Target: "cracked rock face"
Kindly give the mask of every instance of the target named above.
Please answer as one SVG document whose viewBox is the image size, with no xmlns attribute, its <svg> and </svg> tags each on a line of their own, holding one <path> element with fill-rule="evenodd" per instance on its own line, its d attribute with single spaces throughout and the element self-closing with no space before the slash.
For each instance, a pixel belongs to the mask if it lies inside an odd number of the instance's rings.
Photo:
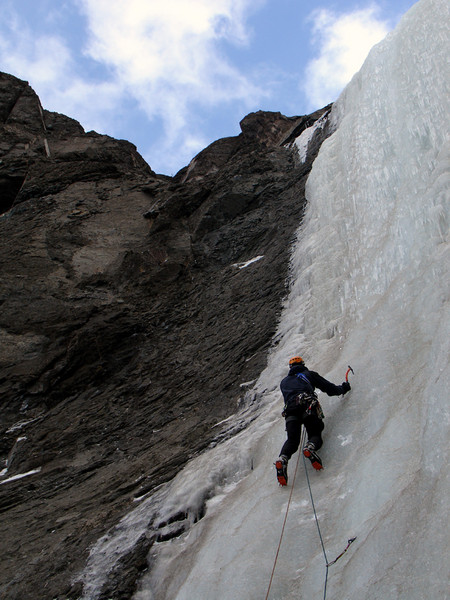
<svg viewBox="0 0 450 600">
<path fill-rule="evenodd" d="M 78 598 L 82 590 L 74 579 L 85 563 L 90 546 L 133 507 L 133 500 L 172 478 L 191 457 L 206 448 L 220 432 L 214 426 L 246 403 L 244 382 L 253 382 L 264 367 L 286 291 L 290 246 L 304 209 L 304 184 L 315 154 L 302 163 L 290 143 L 326 111 L 307 116 L 287 118 L 278 113 L 256 112 L 242 119 L 240 136 L 215 141 L 173 178 L 155 174 L 130 143 L 83 130 L 74 119 L 44 110 L 28 83 L 0 73 L 0 242 L 1 246 L 0 315 L 0 511 L 0 541 L 2 560 L 0 595 L 8 600 Z M 131 598 L 152 541 L 146 537 L 111 576 L 106 593 L 108 598 Z"/>
</svg>

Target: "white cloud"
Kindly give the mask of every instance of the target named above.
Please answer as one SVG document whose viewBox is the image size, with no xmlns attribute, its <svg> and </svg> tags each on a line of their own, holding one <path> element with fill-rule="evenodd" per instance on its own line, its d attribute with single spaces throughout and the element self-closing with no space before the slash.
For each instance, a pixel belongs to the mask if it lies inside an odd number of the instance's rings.
<svg viewBox="0 0 450 600">
<path fill-rule="evenodd" d="M 13 13 L 7 23 L 3 23 L 4 28 L 0 36 L 0 58 L 2 70 L 28 81 L 37 92 L 45 109 L 61 112 L 79 120 L 88 129 L 105 129 L 107 122 L 105 111 L 112 110 L 120 100 L 123 92 L 117 82 L 92 82 L 80 76 L 71 52 L 62 36 L 41 34 L 32 31 Z"/>
<path fill-rule="evenodd" d="M 262 3 L 246 0 L 137 0 L 80 0 L 88 20 L 90 36 L 86 52 L 91 58 L 108 65 L 120 83 L 137 101 L 149 118 L 163 118 L 168 138 L 176 139 L 182 130 L 189 127 L 189 107 L 194 103 L 205 107 L 238 100 L 249 106 L 263 95 L 262 91 L 226 59 L 220 47 L 223 42 L 242 45 L 249 43 L 245 20 L 251 6 L 253 10 Z"/>
<path fill-rule="evenodd" d="M 337 99 L 339 94 L 355 73 L 359 70 L 372 47 L 386 36 L 389 30 L 388 23 L 377 18 L 377 7 L 373 5 L 368 8 L 343 15 L 337 15 L 325 9 L 314 11 L 311 17 L 313 24 L 313 43 L 319 46 L 319 56 L 308 63 L 305 70 L 305 78 L 302 88 L 308 100 L 311 111 L 319 108 Z"/>
<path fill-rule="evenodd" d="M 0 53 L 2 69 L 22 77 L 33 72 L 33 79 L 41 85 L 46 86 L 52 85 L 61 73 L 67 70 L 70 59 L 70 54 L 61 39 L 56 36 L 33 36 L 30 31 L 20 25 L 14 18 L 10 23 L 9 34 L 0 36 Z"/>
<path fill-rule="evenodd" d="M 149 130 L 153 150 L 157 147 L 159 156 L 165 154 L 173 165 L 189 159 L 206 144 L 198 129 L 201 125 L 202 111 L 239 102 L 243 110 L 256 104 L 266 92 L 253 83 L 225 54 L 230 46 L 246 46 L 249 42 L 247 19 L 250 13 L 258 9 L 266 0 L 72 0 L 86 19 L 87 31 L 77 31 L 78 48 L 73 45 L 73 37 L 65 37 L 63 28 L 50 33 L 50 28 L 38 29 L 43 23 L 36 23 L 33 31 L 12 1 L 0 27 L 0 53 L 1 69 L 27 80 L 38 93 L 45 108 L 62 112 L 80 121 L 85 128 L 117 135 L 117 127 L 128 106 L 138 106 L 158 130 L 163 126 L 165 139 L 156 139 Z M 62 9 L 54 9 L 56 22 L 66 25 Z"/>
</svg>

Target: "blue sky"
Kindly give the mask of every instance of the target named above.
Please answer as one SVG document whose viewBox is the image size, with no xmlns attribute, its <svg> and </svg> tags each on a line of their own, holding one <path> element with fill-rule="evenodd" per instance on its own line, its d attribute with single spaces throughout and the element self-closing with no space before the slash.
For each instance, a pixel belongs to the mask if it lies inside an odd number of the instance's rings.
<svg viewBox="0 0 450 600">
<path fill-rule="evenodd" d="M 288 116 L 307 114 L 335 100 L 345 85 L 360 67 L 370 48 L 394 28 L 400 18 L 416 1 L 410 0 L 353 1 L 349 0 L 308 2 L 300 0 L 2 0 L 2 18 L 0 22 L 0 70 L 28 81 L 40 97 L 44 108 L 65 114 L 78 120 L 84 128 L 131 141 L 156 172 L 173 175 L 213 140 L 240 133 L 239 122 L 249 112 L 261 109 L 281 112 Z"/>
</svg>

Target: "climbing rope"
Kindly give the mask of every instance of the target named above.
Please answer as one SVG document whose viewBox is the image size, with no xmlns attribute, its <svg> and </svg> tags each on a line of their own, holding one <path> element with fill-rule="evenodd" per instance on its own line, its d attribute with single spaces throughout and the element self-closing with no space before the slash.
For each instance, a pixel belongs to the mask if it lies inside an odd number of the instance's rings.
<svg viewBox="0 0 450 600">
<path fill-rule="evenodd" d="M 303 461 L 305 469 L 306 476 L 310 497 L 315 519 L 316 524 L 320 540 L 325 561 L 326 568 L 324 586 L 324 593 L 323 598 L 326 599 L 327 587 L 328 576 L 329 564 L 321 531 L 313 497 L 309 476 L 305 458 L 303 454 Z M 303 426 L 302 438 L 305 438 L 305 429 Z"/>
<path fill-rule="evenodd" d="M 316 510 L 313 496 L 308 471 L 306 461 L 303 454 L 303 460 L 310 497 L 315 519 L 316 524 L 320 540 L 325 561 L 325 565 L 326 569 L 325 573 L 324 590 L 323 600 L 326 600 L 329 567 L 337 562 L 347 551 L 350 546 L 356 539 L 356 537 L 350 538 L 345 548 L 333 561 L 329 562 L 327 556 L 323 539 Z M 346 382 L 348 382 L 348 376 L 350 372 L 354 374 L 352 367 L 349 364 L 345 377 Z M 305 429 L 303 426 L 302 437 L 302 448 L 304 444 L 305 433 Z"/>
<path fill-rule="evenodd" d="M 295 481 L 297 473 L 299 463 L 300 453 L 298 455 L 295 469 L 291 486 L 291 489 L 287 505 L 284 519 L 281 532 L 280 539 L 278 545 L 271 575 L 266 595 L 265 600 L 268 600 L 269 595 L 277 563 L 278 557 L 280 550 L 288 515 L 289 510 L 294 488 Z"/>
</svg>

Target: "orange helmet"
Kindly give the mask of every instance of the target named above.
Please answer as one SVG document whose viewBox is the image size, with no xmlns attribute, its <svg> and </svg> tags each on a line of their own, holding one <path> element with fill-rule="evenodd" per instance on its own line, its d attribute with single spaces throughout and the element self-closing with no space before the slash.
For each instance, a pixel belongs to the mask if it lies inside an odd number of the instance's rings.
<svg viewBox="0 0 450 600">
<path fill-rule="evenodd" d="M 294 366 L 292 365 L 300 364 L 304 363 L 304 360 L 299 356 L 294 356 L 296 357 L 292 357 L 289 361 L 289 366 Z"/>
</svg>

